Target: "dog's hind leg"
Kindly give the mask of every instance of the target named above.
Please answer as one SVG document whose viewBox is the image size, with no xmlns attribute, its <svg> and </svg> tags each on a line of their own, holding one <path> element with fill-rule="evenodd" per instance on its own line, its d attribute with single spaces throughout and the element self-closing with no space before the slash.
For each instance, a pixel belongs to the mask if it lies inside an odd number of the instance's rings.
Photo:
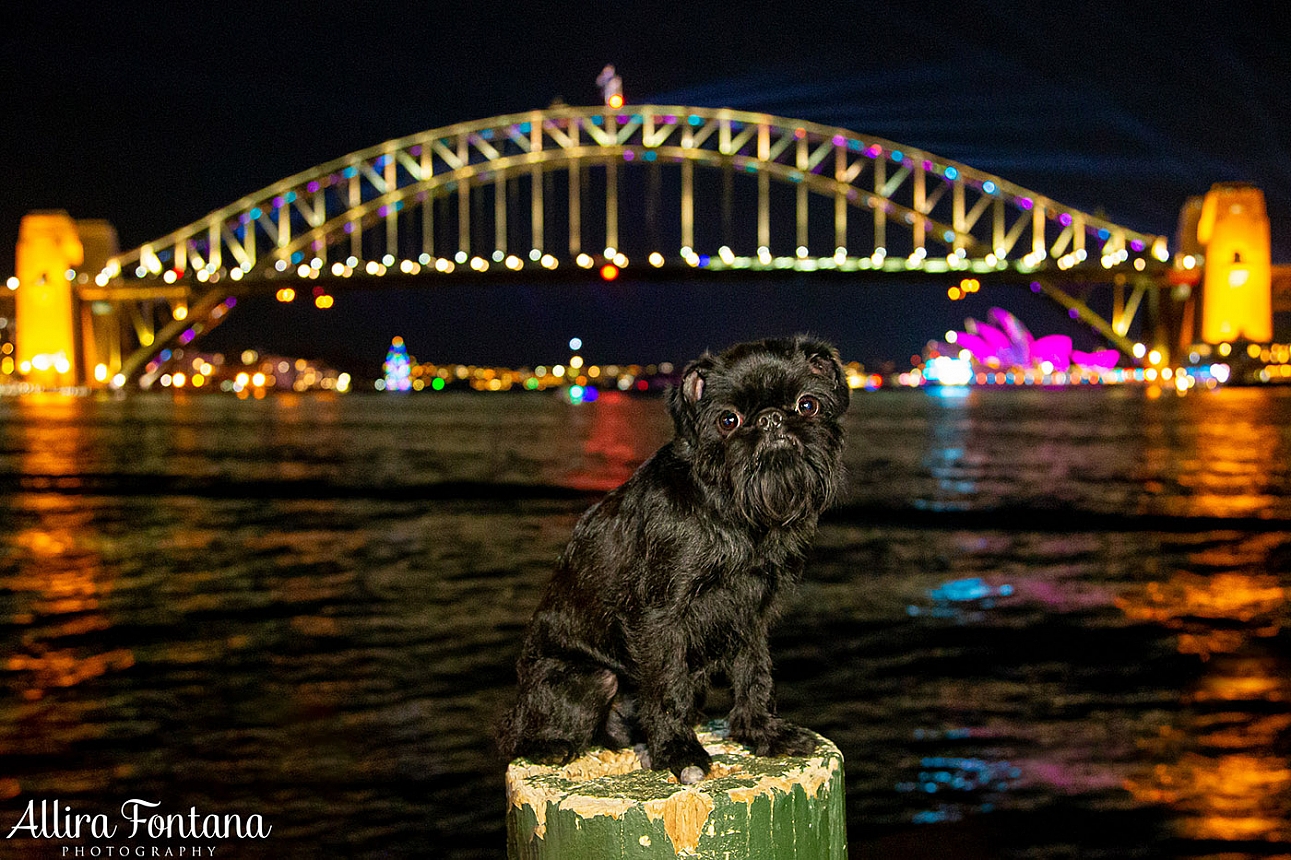
<svg viewBox="0 0 1291 860">
<path fill-rule="evenodd" d="M 638 721 L 636 696 L 632 692 L 620 689 L 612 701 L 605 720 L 603 745 L 611 749 L 622 749 L 633 747 L 644 739 Z"/>
<path fill-rule="evenodd" d="M 566 763 L 584 752 L 602 732 L 618 687 L 617 675 L 605 667 L 553 658 L 538 658 L 522 668 L 519 700 L 506 719 L 499 734 L 503 751 L 511 757 L 521 756 L 543 763 Z"/>
</svg>

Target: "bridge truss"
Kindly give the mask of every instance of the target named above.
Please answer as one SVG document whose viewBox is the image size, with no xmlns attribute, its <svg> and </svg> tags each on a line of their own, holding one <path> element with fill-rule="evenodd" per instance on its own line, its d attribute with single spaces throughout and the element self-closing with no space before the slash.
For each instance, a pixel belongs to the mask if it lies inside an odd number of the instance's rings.
<svg viewBox="0 0 1291 860">
<path fill-rule="evenodd" d="M 1153 276 L 1168 260 L 1165 237 L 1140 233 L 1061 204 L 991 174 L 898 143 L 800 120 L 735 110 L 653 105 L 622 107 L 558 107 L 443 127 L 378 144 L 284 179 L 154 241 L 114 256 L 80 294 L 90 304 L 85 341 L 99 382 L 154 373 L 163 348 L 191 340 L 229 311 L 232 296 L 305 280 L 311 289 L 331 289 L 347 278 L 371 279 L 395 272 L 429 279 L 466 274 L 603 266 L 940 274 L 961 271 L 1037 279 L 1051 295 L 1128 352 L 1126 334 L 1144 296 L 1157 301 Z M 1109 322 L 1055 283 L 1117 282 L 1116 310 Z"/>
</svg>

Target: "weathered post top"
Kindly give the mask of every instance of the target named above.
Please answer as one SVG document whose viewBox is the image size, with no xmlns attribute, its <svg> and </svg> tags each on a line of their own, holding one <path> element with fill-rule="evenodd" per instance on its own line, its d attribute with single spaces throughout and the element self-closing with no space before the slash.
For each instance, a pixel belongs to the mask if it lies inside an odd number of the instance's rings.
<svg viewBox="0 0 1291 860">
<path fill-rule="evenodd" d="M 727 739 L 725 724 L 717 722 L 700 729 L 699 738 L 714 760 L 709 777 L 692 786 L 682 785 L 667 771 L 644 770 L 633 750 L 594 750 L 564 766 L 544 766 L 519 759 L 511 763 L 506 775 L 508 848 L 509 860 L 578 860 L 596 858 L 800 858 L 814 860 L 846 860 L 843 757 L 835 745 L 819 735 L 816 750 L 808 757 L 761 758 Z"/>
</svg>

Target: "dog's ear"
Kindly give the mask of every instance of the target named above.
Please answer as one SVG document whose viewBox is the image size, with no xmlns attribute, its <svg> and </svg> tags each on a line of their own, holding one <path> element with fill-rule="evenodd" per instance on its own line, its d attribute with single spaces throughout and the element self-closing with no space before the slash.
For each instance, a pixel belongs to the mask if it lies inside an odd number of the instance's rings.
<svg viewBox="0 0 1291 860">
<path fill-rule="evenodd" d="M 697 434 L 697 416 L 704 393 L 707 374 L 715 367 L 716 361 L 714 356 L 706 352 L 696 360 L 687 365 L 682 374 L 680 383 L 669 391 L 669 407 L 678 435 L 692 440 Z"/>
<path fill-rule="evenodd" d="M 683 376 L 681 387 L 683 396 L 688 403 L 693 404 L 697 402 L 702 398 L 705 382 L 704 370 L 692 364 Z"/>
<path fill-rule="evenodd" d="M 799 347 L 806 357 L 812 373 L 825 379 L 840 404 L 839 412 L 846 411 L 850 401 L 850 391 L 847 381 L 847 375 L 837 350 L 826 342 L 800 336 L 798 340 Z"/>
</svg>

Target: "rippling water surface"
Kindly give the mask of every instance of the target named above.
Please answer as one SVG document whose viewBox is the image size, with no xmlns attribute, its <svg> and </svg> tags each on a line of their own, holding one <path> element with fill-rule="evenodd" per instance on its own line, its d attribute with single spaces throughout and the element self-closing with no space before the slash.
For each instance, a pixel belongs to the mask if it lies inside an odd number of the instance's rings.
<svg viewBox="0 0 1291 860">
<path fill-rule="evenodd" d="M 612 397 L 575 407 L 551 397 L 445 395 L 398 398 L 0 400 L 0 836 L 6 858 L 73 856 L 72 850 L 211 845 L 221 857 L 497 857 L 504 854 L 502 764 L 493 757 L 487 727 L 508 700 L 522 627 L 577 515 L 667 438 L 670 428 L 661 400 Z M 825 521 L 808 573 L 773 640 L 781 713 L 831 736 L 846 755 L 852 857 L 1241 857 L 1291 854 L 1291 472 L 1291 392 L 1232 389 L 1181 398 L 1136 390 L 980 391 L 952 398 L 908 392 L 858 395 L 849 416 L 849 496 Z M 131 797 L 158 803 L 157 814 L 262 816 L 267 839 L 131 838 L 118 808 Z M 63 839 L 14 825 L 39 825 L 41 800 L 116 824 L 114 838 Z"/>
</svg>

